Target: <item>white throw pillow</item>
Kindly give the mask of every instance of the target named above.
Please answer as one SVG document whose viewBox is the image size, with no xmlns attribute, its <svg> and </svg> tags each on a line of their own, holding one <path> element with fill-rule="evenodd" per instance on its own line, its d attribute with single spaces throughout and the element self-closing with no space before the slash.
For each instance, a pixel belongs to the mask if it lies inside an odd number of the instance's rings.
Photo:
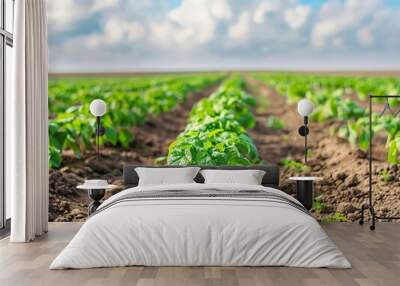
<svg viewBox="0 0 400 286">
<path fill-rule="evenodd" d="M 208 169 L 200 171 L 205 180 L 205 184 L 218 183 L 229 183 L 240 184 L 257 185 L 261 185 L 264 176 L 266 172 L 262 170 L 223 170 Z"/>
<path fill-rule="evenodd" d="M 176 184 L 195 183 L 194 179 L 201 168 L 197 167 L 170 168 L 167 167 L 163 168 L 154 168 L 138 167 L 134 169 L 138 175 L 139 179 L 138 185 L 140 186 L 155 185 Z"/>
</svg>

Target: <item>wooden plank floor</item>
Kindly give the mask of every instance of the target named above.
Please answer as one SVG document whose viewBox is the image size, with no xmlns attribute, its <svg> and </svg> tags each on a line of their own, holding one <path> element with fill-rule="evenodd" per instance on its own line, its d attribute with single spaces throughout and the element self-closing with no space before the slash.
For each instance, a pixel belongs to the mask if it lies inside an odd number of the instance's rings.
<svg viewBox="0 0 400 286">
<path fill-rule="evenodd" d="M 50 230 L 47 235 L 32 243 L 26 244 L 10 244 L 7 238 L 0 241 L 0 286 L 30 285 L 75 286 L 86 285 L 133 285 L 142 286 L 165 285 L 169 286 L 192 285 L 225 285 L 229 286 L 296 285 L 380 285 L 385 286 L 400 285 L 400 224 L 392 223 L 379 223 L 375 232 L 369 231 L 368 226 L 361 226 L 347 223 L 323 225 L 324 228 L 351 262 L 354 268 L 348 270 L 334 269 L 310 269 L 279 267 L 133 267 L 78 270 L 48 270 L 49 264 L 73 236 L 82 224 L 78 223 L 50 223 Z"/>
</svg>

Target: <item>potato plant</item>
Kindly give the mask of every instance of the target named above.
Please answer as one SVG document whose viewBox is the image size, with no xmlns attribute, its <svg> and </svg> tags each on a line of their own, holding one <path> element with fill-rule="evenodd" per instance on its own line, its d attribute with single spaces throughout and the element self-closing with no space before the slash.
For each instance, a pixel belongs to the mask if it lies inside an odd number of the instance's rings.
<svg viewBox="0 0 400 286">
<path fill-rule="evenodd" d="M 171 165 L 246 165 L 255 164 L 260 161 L 259 155 L 257 149 L 252 140 L 246 132 L 246 129 L 252 128 L 255 124 L 255 119 L 251 109 L 256 105 L 255 98 L 243 91 L 245 84 L 241 77 L 233 76 L 224 82 L 220 88 L 213 94 L 207 98 L 200 100 L 192 109 L 188 124 L 186 128 L 170 146 L 167 158 L 167 163 Z"/>
</svg>

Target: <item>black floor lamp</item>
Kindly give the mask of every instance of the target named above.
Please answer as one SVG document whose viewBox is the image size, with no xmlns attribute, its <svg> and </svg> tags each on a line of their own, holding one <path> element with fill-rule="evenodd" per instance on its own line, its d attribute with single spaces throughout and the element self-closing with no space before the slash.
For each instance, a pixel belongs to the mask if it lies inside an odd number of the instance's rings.
<svg viewBox="0 0 400 286">
<path fill-rule="evenodd" d="M 105 133 L 105 128 L 101 126 L 101 117 L 106 113 L 107 109 L 106 103 L 102 100 L 100 99 L 96 99 L 91 102 L 90 107 L 90 113 L 96 117 L 96 136 L 97 156 L 97 160 L 99 160 L 100 153 L 99 149 L 100 141 L 99 143 L 100 136 L 104 135 Z"/>
<path fill-rule="evenodd" d="M 300 135 L 304 137 L 305 142 L 304 143 L 305 152 L 304 155 L 305 164 L 306 166 L 308 162 L 307 159 L 308 148 L 307 141 L 307 135 L 309 134 L 308 121 L 308 116 L 313 112 L 314 108 L 314 106 L 312 102 L 307 99 L 303 99 L 299 101 L 298 106 L 298 113 L 302 116 L 304 117 L 304 125 L 300 127 L 298 131 Z"/>
<path fill-rule="evenodd" d="M 296 197 L 299 201 L 301 203 L 309 210 L 313 207 L 313 197 L 314 181 L 320 179 L 316 177 L 304 176 L 297 176 L 295 177 L 289 177 L 290 180 L 296 181 Z M 308 121 L 308 116 L 313 112 L 314 108 L 312 102 L 306 99 L 301 99 L 298 104 L 298 112 L 304 119 L 304 125 L 301 126 L 298 131 L 300 135 L 304 137 L 304 161 L 305 165 L 309 164 L 307 158 L 308 154 L 307 135 L 309 134 Z"/>
<path fill-rule="evenodd" d="M 400 219 L 400 217 L 385 217 L 377 216 L 374 207 L 372 197 L 373 190 L 372 185 L 372 171 L 373 155 L 372 157 L 373 149 L 372 142 L 373 138 L 372 119 L 372 102 L 374 98 L 385 99 L 386 103 L 383 110 L 378 114 L 380 117 L 384 115 L 387 110 L 391 116 L 396 117 L 400 114 L 400 110 L 396 112 L 391 109 L 389 102 L 389 99 L 396 98 L 400 99 L 400 95 L 383 95 L 381 96 L 369 95 L 369 154 L 368 158 L 369 164 L 369 181 L 368 198 L 368 202 L 361 206 L 361 217 L 359 221 L 360 225 L 364 224 L 364 214 L 365 210 L 369 210 L 371 217 L 371 222 L 370 229 L 373 230 L 375 229 L 375 224 L 377 219 L 391 219 L 396 220 Z"/>
</svg>

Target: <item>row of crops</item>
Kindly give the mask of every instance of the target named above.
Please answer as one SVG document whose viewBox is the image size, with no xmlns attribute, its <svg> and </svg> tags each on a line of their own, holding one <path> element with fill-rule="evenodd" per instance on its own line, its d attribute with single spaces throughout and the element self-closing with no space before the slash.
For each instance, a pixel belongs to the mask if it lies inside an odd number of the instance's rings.
<svg viewBox="0 0 400 286">
<path fill-rule="evenodd" d="M 106 143 L 114 146 L 119 145 L 127 148 L 133 139 L 132 127 L 144 123 L 150 114 L 155 115 L 172 109 L 182 102 L 186 100 L 189 94 L 201 90 L 223 78 L 223 74 L 207 74 L 192 76 L 169 76 L 134 78 L 76 79 L 49 80 L 49 110 L 50 114 L 49 127 L 49 155 L 50 167 L 55 168 L 62 164 L 62 151 L 70 148 L 79 159 L 84 150 L 92 148 L 95 131 L 95 117 L 90 114 L 89 106 L 93 99 L 103 99 L 107 104 L 108 111 L 102 120 L 102 124 L 105 128 L 105 134 L 101 139 L 102 144 Z"/>
<path fill-rule="evenodd" d="M 252 112 L 252 108 L 257 104 L 255 98 L 244 91 L 245 87 L 245 82 L 238 76 L 232 76 L 226 79 L 217 91 L 207 98 L 203 99 L 196 103 L 191 112 L 186 128 L 169 147 L 169 152 L 167 158 L 167 163 L 171 165 L 246 165 L 255 164 L 260 162 L 258 151 L 251 138 L 246 132 L 247 129 L 252 128 L 255 124 L 255 118 Z"/>
<path fill-rule="evenodd" d="M 400 80 L 391 78 L 370 78 L 335 76 L 322 76 L 283 74 L 255 74 L 256 78 L 263 81 L 274 88 L 282 95 L 286 95 L 288 102 L 293 103 L 298 101 L 303 98 L 307 98 L 315 104 L 316 108 L 311 119 L 321 122 L 328 120 L 336 120 L 342 123 L 338 130 L 332 130 L 341 137 L 346 139 L 353 145 L 364 151 L 368 150 L 369 136 L 369 123 L 367 103 L 369 94 L 378 95 L 400 95 Z M 373 134 L 381 133 L 386 137 L 387 159 L 390 164 L 400 164 L 400 118 L 388 113 L 382 116 L 377 113 L 373 113 L 372 120 Z M 395 111 L 400 105 L 400 100 L 393 98 L 388 101 L 390 107 Z M 383 108 L 383 104 L 387 103 L 385 99 L 377 98 L 374 103 Z"/>
</svg>

